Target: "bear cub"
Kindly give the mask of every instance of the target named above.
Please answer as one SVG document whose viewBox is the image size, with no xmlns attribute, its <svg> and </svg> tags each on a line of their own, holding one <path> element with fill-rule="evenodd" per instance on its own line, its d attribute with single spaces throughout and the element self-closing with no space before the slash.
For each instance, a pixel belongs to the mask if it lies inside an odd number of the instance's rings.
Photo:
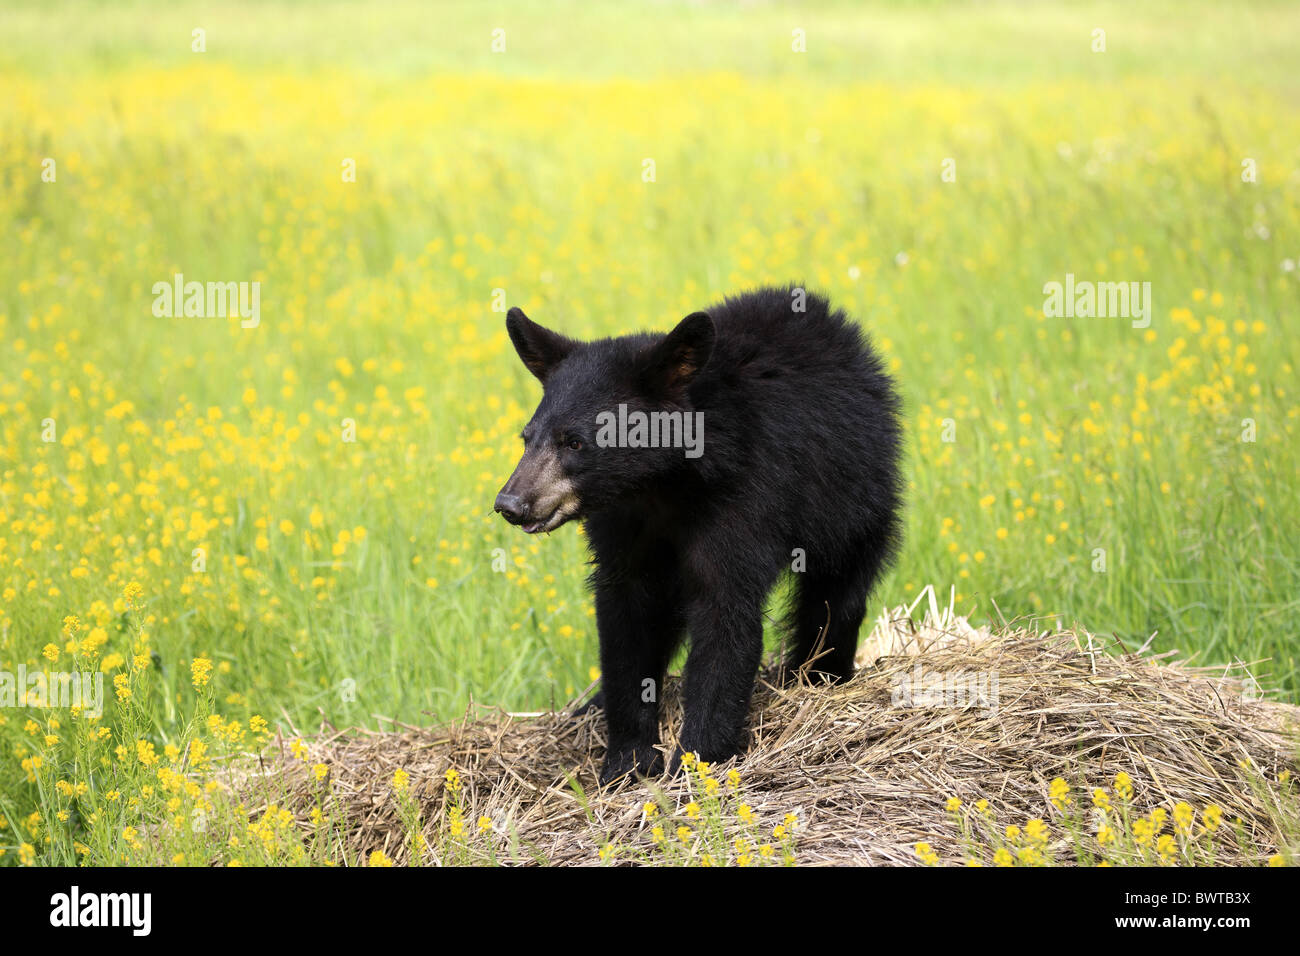
<svg viewBox="0 0 1300 956">
<path fill-rule="evenodd" d="M 604 710 L 609 744 L 599 779 L 603 785 L 632 772 L 651 776 L 662 772 L 657 705 L 670 657 L 689 634 L 684 680 L 684 718 L 671 770 L 686 751 L 714 763 L 745 750 L 749 707 L 763 649 L 763 618 L 766 599 L 782 573 L 793 574 L 792 602 L 784 622 L 787 671 L 838 682 L 850 678 L 868 594 L 898 549 L 901 503 L 899 398 L 879 356 L 856 324 L 821 297 L 792 286 L 747 292 L 686 317 L 668 334 L 640 333 L 591 341 L 576 341 L 534 323 L 518 307 L 508 311 L 507 332 L 523 364 L 544 385 L 540 404 L 522 432 L 523 455 L 495 502 L 495 510 L 529 534 L 549 532 L 574 519 L 584 521 L 594 567 L 592 574 L 603 688 L 591 704 Z"/>
</svg>

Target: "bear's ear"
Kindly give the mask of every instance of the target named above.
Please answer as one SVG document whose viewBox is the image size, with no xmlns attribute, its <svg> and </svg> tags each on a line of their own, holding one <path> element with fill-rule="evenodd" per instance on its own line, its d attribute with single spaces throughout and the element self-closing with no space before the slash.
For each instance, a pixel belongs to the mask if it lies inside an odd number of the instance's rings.
<svg viewBox="0 0 1300 956">
<path fill-rule="evenodd" d="M 715 324 L 706 312 L 696 312 L 686 317 L 659 343 L 651 350 L 646 367 L 647 383 L 653 391 L 669 395 L 678 395 L 686 388 L 709 359 L 715 339 Z"/>
<path fill-rule="evenodd" d="M 544 384 L 551 370 L 570 353 L 577 343 L 531 321 L 517 306 L 508 311 L 506 325 L 509 336 L 519 356 L 528 370 Z"/>
</svg>

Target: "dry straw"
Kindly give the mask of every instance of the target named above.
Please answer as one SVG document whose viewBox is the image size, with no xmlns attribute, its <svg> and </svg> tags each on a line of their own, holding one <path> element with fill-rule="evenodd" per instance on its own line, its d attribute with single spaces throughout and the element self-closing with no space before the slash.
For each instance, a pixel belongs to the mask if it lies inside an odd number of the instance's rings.
<svg viewBox="0 0 1300 956">
<path fill-rule="evenodd" d="M 916 864 L 915 842 L 929 841 L 947 863 L 961 860 L 961 836 L 944 804 L 953 795 L 968 804 L 986 797 L 1004 822 L 1051 816 L 1048 783 L 1059 775 L 1075 788 L 1107 786 L 1121 770 L 1133 777 L 1137 812 L 1183 800 L 1198 808 L 1217 803 L 1229 823 L 1241 818 L 1242 844 L 1232 824 L 1222 828 L 1218 862 L 1257 863 L 1279 840 L 1264 799 L 1244 783 L 1243 761 L 1267 781 L 1294 764 L 1298 707 L 1261 700 L 1246 664 L 1211 669 L 1170 663 L 1083 632 L 1021 623 L 981 629 L 938 605 L 930 588 L 914 604 L 883 615 L 859 654 L 859 675 L 842 687 L 774 686 L 775 673 L 766 671 L 754 698 L 751 748 L 733 765 L 741 772 L 745 797 L 762 821 L 798 812 L 797 860 L 802 864 Z M 645 848 L 648 843 L 642 807 L 649 790 L 635 782 L 601 794 L 594 785 L 605 741 L 600 715 L 514 714 L 472 708 L 460 723 L 380 732 L 322 730 L 308 745 L 307 760 L 293 758 L 286 743 L 241 777 L 239 787 L 252 805 L 279 802 L 294 809 L 304 828 L 324 786 L 309 770 L 317 762 L 329 766 L 327 810 L 342 822 L 340 851 L 352 862 L 379 850 L 399 863 L 409 859 L 409 837 L 391 793 L 394 770 L 405 770 L 430 844 L 447 828 L 446 770 L 458 770 L 468 826 L 483 816 L 508 822 L 518 839 L 504 862 L 594 863 L 606 841 Z M 665 743 L 674 742 L 681 715 L 677 683 L 671 679 L 665 691 Z M 933 681 L 944 679 L 948 698 L 933 700 Z M 913 619 L 917 605 L 929 598 L 923 621 Z M 681 793 L 666 783 L 670 800 Z"/>
</svg>

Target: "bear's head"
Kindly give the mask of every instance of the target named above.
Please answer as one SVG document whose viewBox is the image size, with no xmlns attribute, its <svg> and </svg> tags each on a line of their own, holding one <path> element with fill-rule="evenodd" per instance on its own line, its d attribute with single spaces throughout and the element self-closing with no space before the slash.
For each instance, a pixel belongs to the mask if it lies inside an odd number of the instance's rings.
<svg viewBox="0 0 1300 956">
<path fill-rule="evenodd" d="M 692 405 L 691 386 L 710 358 L 715 338 L 715 324 L 705 312 L 689 314 L 671 333 L 633 335 L 587 342 L 570 339 L 534 323 L 517 307 L 507 315 L 506 328 L 523 364 L 543 385 L 543 398 L 521 434 L 525 447 L 520 462 L 496 498 L 495 510 L 528 533 L 548 532 L 573 519 L 653 491 L 656 485 L 676 476 L 703 452 L 703 414 Z"/>
</svg>

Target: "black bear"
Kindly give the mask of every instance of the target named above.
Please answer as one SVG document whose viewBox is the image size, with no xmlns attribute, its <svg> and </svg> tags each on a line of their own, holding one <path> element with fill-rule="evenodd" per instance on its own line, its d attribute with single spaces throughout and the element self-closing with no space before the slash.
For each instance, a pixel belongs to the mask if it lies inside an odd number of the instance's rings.
<svg viewBox="0 0 1300 956">
<path fill-rule="evenodd" d="M 789 669 L 839 682 L 850 677 L 868 592 L 896 552 L 901 500 L 899 399 L 881 360 L 857 325 L 819 296 L 793 288 L 750 291 L 688 316 L 668 334 L 639 333 L 583 343 L 546 330 L 513 307 L 506 318 L 507 332 L 524 364 L 544 385 L 542 400 L 522 433 L 524 455 L 495 500 L 495 510 L 528 533 L 549 532 L 574 519 L 584 520 L 594 565 L 594 590 L 608 747 L 600 778 L 603 785 L 628 773 L 659 774 L 658 698 L 670 657 L 686 633 L 691 638 L 684 676 L 684 718 L 673 769 L 684 751 L 718 762 L 745 750 L 749 707 L 763 648 L 763 615 L 766 599 L 782 572 L 794 571 L 794 599 L 786 620 Z"/>
</svg>

